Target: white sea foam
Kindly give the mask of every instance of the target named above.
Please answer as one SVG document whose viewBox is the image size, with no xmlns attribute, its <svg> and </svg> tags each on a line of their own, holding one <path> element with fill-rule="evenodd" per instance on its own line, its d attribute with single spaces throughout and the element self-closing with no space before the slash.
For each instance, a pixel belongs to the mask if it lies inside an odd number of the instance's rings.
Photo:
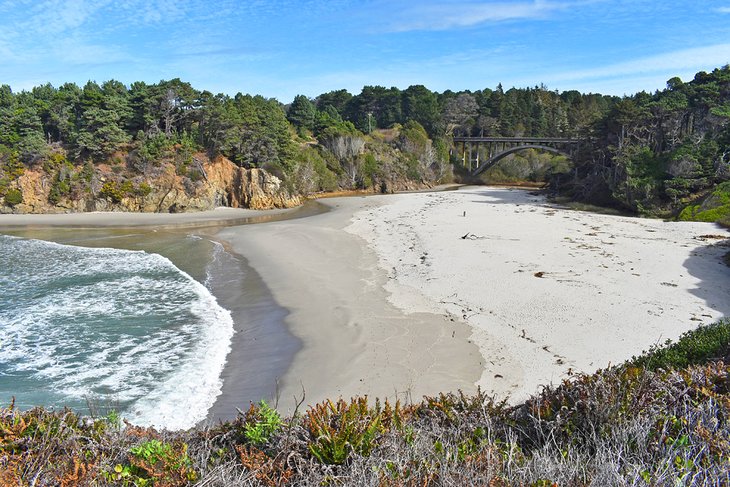
<svg viewBox="0 0 730 487">
<path fill-rule="evenodd" d="M 23 240 L 0 236 L 0 374 L 11 372 L 31 384 L 34 393 L 48 392 L 50 401 L 61 401 L 65 404 L 83 401 L 87 396 L 102 397 L 123 404 L 124 414 L 137 424 L 176 429 L 189 428 L 204 418 L 222 388 L 220 377 L 233 335 L 233 319 L 205 287 L 161 256 L 138 251 L 81 248 L 34 240 Z M 18 394 L 21 400 L 24 391 L 3 390 L 0 383 L 0 394 Z"/>
<path fill-rule="evenodd" d="M 199 342 L 179 368 L 162 384 L 146 397 L 137 402 L 132 410 L 133 418 L 136 422 L 174 429 L 187 429 L 204 419 L 207 411 L 221 391 L 222 383 L 220 377 L 230 346 L 233 330 L 233 321 L 229 312 L 217 305 L 214 298 L 205 287 L 194 281 L 198 288 L 202 299 L 192 305 L 192 310 L 200 319 L 199 326 L 201 330 Z M 181 415 L 180 411 L 191 411 L 195 414 Z"/>
</svg>

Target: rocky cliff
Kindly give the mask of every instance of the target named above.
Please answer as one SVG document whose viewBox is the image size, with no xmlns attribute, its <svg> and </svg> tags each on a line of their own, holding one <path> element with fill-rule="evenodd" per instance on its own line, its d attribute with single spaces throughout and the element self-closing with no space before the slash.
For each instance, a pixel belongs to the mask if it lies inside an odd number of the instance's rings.
<svg viewBox="0 0 730 487">
<path fill-rule="evenodd" d="M 146 174 L 129 177 L 119 166 L 97 165 L 82 176 L 82 170 L 50 171 L 42 167 L 34 167 L 26 170 L 13 184 L 13 189 L 18 190 L 22 196 L 21 201 L 13 201 L 6 197 L 0 199 L 0 213 L 50 213 L 100 211 L 159 212 L 178 212 L 208 210 L 218 206 L 258 209 L 285 208 L 296 206 L 302 203 L 302 198 L 286 189 L 279 178 L 260 168 L 240 168 L 226 158 L 219 157 L 212 161 L 202 154 L 195 154 L 193 168 L 183 175 L 174 164 L 163 164 Z"/>
</svg>

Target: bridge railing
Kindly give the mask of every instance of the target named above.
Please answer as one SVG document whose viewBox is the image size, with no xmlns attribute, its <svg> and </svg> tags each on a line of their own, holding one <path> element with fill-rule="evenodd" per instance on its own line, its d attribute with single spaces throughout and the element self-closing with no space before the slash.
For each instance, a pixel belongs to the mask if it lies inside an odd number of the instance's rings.
<svg viewBox="0 0 730 487">
<path fill-rule="evenodd" d="M 487 143 L 507 143 L 518 144 L 522 143 L 527 144 L 552 143 L 575 144 L 579 143 L 580 139 L 568 138 L 533 137 L 453 137 L 453 142 L 464 142 Z"/>
</svg>

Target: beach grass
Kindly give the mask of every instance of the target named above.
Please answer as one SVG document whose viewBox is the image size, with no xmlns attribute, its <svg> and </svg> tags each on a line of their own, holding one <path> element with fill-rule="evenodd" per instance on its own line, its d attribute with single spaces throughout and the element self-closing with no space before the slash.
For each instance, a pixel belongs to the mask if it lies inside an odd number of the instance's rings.
<svg viewBox="0 0 730 487">
<path fill-rule="evenodd" d="M 730 320 L 723 320 L 712 324 L 700 326 L 683 334 L 675 343 L 668 339 L 662 346 L 655 345 L 648 351 L 629 362 L 634 366 L 644 367 L 650 370 L 673 368 L 681 368 L 713 361 L 723 361 L 730 364 Z"/>
</svg>

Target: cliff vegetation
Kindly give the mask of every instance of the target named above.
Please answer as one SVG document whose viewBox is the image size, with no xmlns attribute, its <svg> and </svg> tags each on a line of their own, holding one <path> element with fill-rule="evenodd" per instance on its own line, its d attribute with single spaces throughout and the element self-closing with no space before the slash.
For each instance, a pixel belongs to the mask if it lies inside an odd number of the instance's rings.
<svg viewBox="0 0 730 487">
<path fill-rule="evenodd" d="M 584 135 L 589 143 L 576 160 L 572 177 L 563 177 L 563 188 L 574 198 L 613 205 L 643 215 L 669 217 L 678 216 L 684 220 L 715 221 L 728 225 L 728 182 L 730 178 L 730 65 L 708 72 L 699 72 L 689 83 L 675 77 L 667 81 L 667 89 L 651 94 L 644 92 L 616 101 L 602 118 L 596 121 Z"/>
</svg>

